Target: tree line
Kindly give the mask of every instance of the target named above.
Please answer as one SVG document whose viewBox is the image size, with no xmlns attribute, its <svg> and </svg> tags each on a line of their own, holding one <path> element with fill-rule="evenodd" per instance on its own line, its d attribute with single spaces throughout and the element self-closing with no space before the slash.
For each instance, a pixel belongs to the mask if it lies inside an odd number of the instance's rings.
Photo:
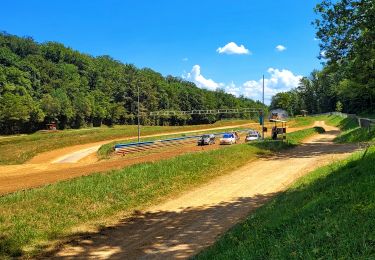
<svg viewBox="0 0 375 260">
<path fill-rule="evenodd" d="M 375 0 L 344 0 L 338 1 L 324 0 L 314 8 L 318 18 L 313 22 L 317 30 L 316 36 L 320 43 L 320 58 L 323 64 L 323 68 L 312 72 L 310 76 L 303 78 L 297 88 L 285 93 L 280 93 L 274 96 L 271 103 L 271 107 L 280 107 L 286 109 L 292 114 L 299 114 L 302 109 L 312 113 L 319 113 L 333 111 L 352 113 L 375 113 Z"/>
<path fill-rule="evenodd" d="M 234 115 L 193 115 L 153 117 L 147 116 L 147 112 L 159 110 L 182 110 L 228 108 L 252 107 L 263 108 L 262 104 L 243 97 L 238 98 L 221 90 L 211 91 L 198 88 L 195 84 L 176 77 L 169 76 L 164 77 L 159 73 L 147 68 L 140 69 L 131 64 L 124 64 L 108 56 L 95 57 L 81 53 L 56 42 L 39 43 L 28 37 L 20 37 L 3 32 L 0 36 L 0 133 L 7 134 L 22 132 L 31 132 L 45 128 L 45 124 L 56 121 L 59 129 L 118 124 L 136 124 L 138 87 L 140 99 L 141 123 L 147 125 L 177 125 L 207 123 L 211 123 L 221 118 Z M 243 118 L 250 115 L 238 115 Z"/>
</svg>

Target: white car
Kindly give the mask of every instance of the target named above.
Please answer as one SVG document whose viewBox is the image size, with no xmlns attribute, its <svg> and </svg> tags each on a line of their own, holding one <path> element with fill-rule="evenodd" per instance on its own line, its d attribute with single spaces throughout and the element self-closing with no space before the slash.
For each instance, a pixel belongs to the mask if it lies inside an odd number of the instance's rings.
<svg viewBox="0 0 375 260">
<path fill-rule="evenodd" d="M 258 140 L 261 138 L 260 133 L 256 131 L 250 131 L 247 135 L 245 139 L 246 142 Z"/>
<path fill-rule="evenodd" d="M 231 133 L 225 133 L 227 134 L 223 134 L 222 138 L 220 140 L 220 144 L 235 144 L 237 142 L 237 138 L 236 138 L 235 134 Z"/>
</svg>

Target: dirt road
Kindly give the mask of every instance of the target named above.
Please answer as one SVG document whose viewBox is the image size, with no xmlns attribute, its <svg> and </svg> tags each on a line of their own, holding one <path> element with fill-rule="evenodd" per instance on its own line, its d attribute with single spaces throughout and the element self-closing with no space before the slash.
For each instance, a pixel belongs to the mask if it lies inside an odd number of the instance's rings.
<svg viewBox="0 0 375 260">
<path fill-rule="evenodd" d="M 171 158 L 186 153 L 191 152 L 206 151 L 215 149 L 219 149 L 219 145 L 202 146 L 198 146 L 195 144 L 183 145 L 176 147 L 172 147 L 162 151 L 157 151 L 157 150 L 150 154 L 131 157 L 125 157 L 114 160 L 103 161 L 87 160 L 87 162 L 73 163 L 63 163 L 53 164 L 49 163 L 41 164 L 29 164 L 6 166 L 0 166 L 0 195 L 22 190 L 33 188 L 57 182 L 91 174 L 93 173 L 119 169 L 136 164 L 147 162 L 152 162 Z"/>
<path fill-rule="evenodd" d="M 217 237 L 277 193 L 281 191 L 296 179 L 317 167 L 347 156 L 356 149 L 356 145 L 340 145 L 332 143 L 333 138 L 339 133 L 338 129 L 326 126 L 322 121 L 318 125 L 325 126 L 327 133 L 320 135 L 316 135 L 297 148 L 255 161 L 229 174 L 217 178 L 211 182 L 166 203 L 150 208 L 148 212 L 139 214 L 131 219 L 125 219 L 113 227 L 101 230 L 99 233 L 87 235 L 80 240 L 66 246 L 54 256 L 58 258 L 127 259 L 171 259 L 186 258 L 195 254 L 215 241 Z"/>
<path fill-rule="evenodd" d="M 220 148 L 218 144 L 214 145 L 199 147 L 195 144 L 181 145 L 177 147 L 173 147 L 163 150 L 156 150 L 149 154 L 141 154 L 130 157 L 116 158 L 118 160 L 98 161 L 93 151 L 92 144 L 64 148 L 46 153 L 44 156 L 40 156 L 32 163 L 18 165 L 0 166 L 0 195 L 22 190 L 38 187 L 60 181 L 87 175 L 97 172 L 107 171 L 113 169 L 119 169 L 136 164 L 146 162 L 152 162 L 164 159 L 168 159 L 189 152 L 206 151 Z M 84 152 L 86 157 L 75 163 L 68 161 L 76 156 L 81 157 Z M 301 129 L 295 128 L 293 129 L 288 129 L 288 133 Z M 47 161 L 43 163 L 36 163 L 37 160 Z M 96 143 L 94 149 L 99 148 Z M 60 163 L 53 163 L 57 160 Z"/>
<path fill-rule="evenodd" d="M 148 153 L 138 153 L 127 156 L 114 158 L 110 160 L 97 161 L 96 156 L 87 157 L 77 163 L 68 162 L 64 163 L 64 158 L 71 158 L 75 156 L 75 153 L 60 157 L 60 163 L 50 163 L 28 164 L 4 166 L 0 166 L 0 195 L 13 192 L 37 187 L 64 180 L 75 178 L 81 176 L 88 175 L 97 172 L 101 172 L 110 170 L 119 169 L 136 164 L 147 162 L 152 162 L 171 158 L 185 153 L 211 150 L 220 148 L 218 141 L 215 145 L 203 146 L 197 146 L 195 142 L 193 143 L 181 144 L 177 146 L 173 146 L 162 149 L 156 149 Z M 90 148 L 87 148 L 87 153 L 91 153 Z M 244 135 L 241 139 L 244 140 Z"/>
</svg>

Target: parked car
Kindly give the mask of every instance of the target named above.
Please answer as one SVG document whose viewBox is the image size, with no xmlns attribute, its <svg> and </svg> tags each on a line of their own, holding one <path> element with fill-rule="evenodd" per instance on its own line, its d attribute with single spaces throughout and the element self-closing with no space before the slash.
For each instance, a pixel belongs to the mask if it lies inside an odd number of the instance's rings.
<svg viewBox="0 0 375 260">
<path fill-rule="evenodd" d="M 261 138 L 260 133 L 256 131 L 249 131 L 246 136 L 245 140 L 246 142 L 258 140 Z"/>
<path fill-rule="evenodd" d="M 220 144 L 233 144 L 237 143 L 237 139 L 238 139 L 237 135 L 236 135 L 233 133 L 225 133 L 220 140 Z"/>
<path fill-rule="evenodd" d="M 213 134 L 207 134 L 200 136 L 198 139 L 198 145 L 206 145 L 215 144 L 215 135 Z"/>
</svg>

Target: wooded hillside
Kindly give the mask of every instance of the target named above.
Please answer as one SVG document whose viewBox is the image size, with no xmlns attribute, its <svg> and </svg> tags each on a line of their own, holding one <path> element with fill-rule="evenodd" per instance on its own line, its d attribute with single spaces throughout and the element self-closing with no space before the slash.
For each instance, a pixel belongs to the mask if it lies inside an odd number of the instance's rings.
<svg viewBox="0 0 375 260">
<path fill-rule="evenodd" d="M 140 89 L 141 112 L 160 110 L 182 110 L 247 107 L 261 107 L 261 103 L 245 98 L 237 98 L 220 90 L 214 92 L 200 89 L 190 82 L 171 76 L 164 77 L 160 74 L 150 69 L 139 69 L 130 64 L 124 64 L 108 56 L 95 57 L 81 53 L 56 42 L 37 43 L 31 38 L 23 38 L 5 33 L 0 33 L 0 133 L 7 134 L 19 132 L 30 132 L 45 128 L 45 124 L 56 120 L 60 129 L 69 128 L 77 128 L 93 125 L 132 124 L 136 123 L 137 99 L 137 84 Z M 219 116 L 193 116 L 153 118 L 142 116 L 142 124 L 180 125 L 187 124 L 207 123 L 217 121 Z"/>
</svg>

